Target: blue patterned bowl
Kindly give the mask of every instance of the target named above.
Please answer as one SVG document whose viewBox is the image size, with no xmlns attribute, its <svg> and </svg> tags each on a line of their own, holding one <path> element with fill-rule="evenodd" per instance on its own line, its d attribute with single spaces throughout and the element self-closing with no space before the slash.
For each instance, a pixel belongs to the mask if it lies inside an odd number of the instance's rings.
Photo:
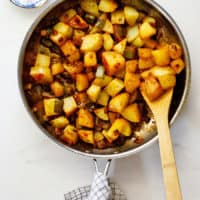
<svg viewBox="0 0 200 200">
<path fill-rule="evenodd" d="M 47 0 L 27 0 L 27 2 L 26 2 L 22 0 L 9 0 L 17 6 L 24 8 L 34 8 L 42 6 Z"/>
</svg>

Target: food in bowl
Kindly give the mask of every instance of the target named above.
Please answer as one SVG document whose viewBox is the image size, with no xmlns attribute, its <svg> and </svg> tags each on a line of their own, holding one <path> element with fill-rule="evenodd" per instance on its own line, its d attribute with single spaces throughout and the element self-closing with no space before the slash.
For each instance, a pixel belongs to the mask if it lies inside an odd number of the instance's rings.
<svg viewBox="0 0 200 200">
<path fill-rule="evenodd" d="M 160 32 L 157 26 L 157 19 L 133 7 L 120 4 L 113 0 L 82 0 L 79 6 L 65 10 L 51 26 L 44 27 L 40 27 L 40 35 L 36 36 L 37 44 L 32 43 L 34 49 L 36 49 L 36 55 L 29 51 L 25 56 L 25 61 L 23 78 L 24 90 L 30 106 L 38 121 L 53 135 L 68 145 L 75 145 L 78 143 L 86 143 L 95 148 L 103 149 L 122 145 L 128 138 L 135 138 L 135 143 L 142 143 L 144 139 L 135 135 L 135 131 L 140 129 L 142 122 L 150 120 L 151 114 L 147 106 L 140 93 L 139 87 L 143 84 L 148 98 L 152 101 L 156 100 L 168 90 L 176 85 L 176 75 L 180 74 L 184 68 L 184 63 L 181 46 L 177 43 L 168 43 L 159 38 Z"/>
</svg>

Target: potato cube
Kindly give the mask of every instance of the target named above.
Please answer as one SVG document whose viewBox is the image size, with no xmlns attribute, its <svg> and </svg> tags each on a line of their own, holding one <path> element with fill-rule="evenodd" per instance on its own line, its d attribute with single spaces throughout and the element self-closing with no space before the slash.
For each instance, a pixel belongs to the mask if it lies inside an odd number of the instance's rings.
<svg viewBox="0 0 200 200">
<path fill-rule="evenodd" d="M 106 19 L 104 26 L 102 30 L 107 33 L 113 34 L 114 33 L 114 29 L 112 23 L 111 24 L 110 20 Z"/>
<path fill-rule="evenodd" d="M 102 34 L 96 33 L 94 34 L 89 34 L 82 38 L 82 42 L 81 47 L 80 46 L 81 51 L 85 52 L 92 51 L 98 51 L 103 45 L 103 38 Z"/>
<path fill-rule="evenodd" d="M 122 80 L 116 78 L 114 79 L 105 87 L 105 91 L 111 96 L 115 96 L 116 95 L 124 88 L 124 84 Z"/>
<path fill-rule="evenodd" d="M 91 101 L 96 102 L 99 95 L 101 91 L 101 87 L 97 85 L 93 84 L 87 89 L 87 94 Z"/>
<path fill-rule="evenodd" d="M 142 39 L 147 39 L 151 37 L 156 34 L 157 31 L 156 28 L 155 28 L 150 24 L 147 22 L 143 22 L 142 25 L 141 25 L 139 30 L 140 36 Z"/>
<path fill-rule="evenodd" d="M 88 110 L 81 108 L 78 113 L 77 122 L 79 126 L 83 126 L 89 128 L 93 128 L 94 126 L 94 121 L 93 116 Z"/>
<path fill-rule="evenodd" d="M 130 61 L 126 61 L 126 72 L 134 73 L 137 69 L 138 67 L 138 61 L 136 60 L 128 60 Z"/>
<path fill-rule="evenodd" d="M 84 66 L 87 67 L 93 67 L 97 65 L 97 61 L 96 52 L 86 52 L 84 55 Z"/>
<path fill-rule="evenodd" d="M 70 39 L 72 36 L 73 32 L 73 28 L 66 24 L 62 22 L 58 22 L 53 28 L 54 30 L 62 34 L 65 38 L 66 39 Z"/>
<path fill-rule="evenodd" d="M 55 80 L 52 84 L 51 82 L 50 88 L 51 86 L 51 89 L 56 97 L 60 97 L 64 95 L 64 87 L 60 82 L 56 81 Z"/>
<path fill-rule="evenodd" d="M 80 5 L 82 9 L 83 10 L 88 13 L 89 13 L 94 16 L 98 17 L 99 16 L 99 12 L 97 2 L 96 0 L 81 0 Z"/>
<path fill-rule="evenodd" d="M 78 130 L 78 134 L 81 140 L 87 143 L 94 144 L 94 134 L 92 130 L 86 130 L 80 129 L 82 130 Z"/>
<path fill-rule="evenodd" d="M 153 57 L 156 64 L 157 65 L 162 66 L 166 66 L 170 63 L 170 59 L 168 47 L 166 46 L 163 47 L 159 49 L 155 50 L 152 51 L 152 53 Z"/>
<path fill-rule="evenodd" d="M 115 0 L 100 0 L 99 6 L 99 10 L 103 12 L 109 13 L 110 11 L 110 13 L 116 10 L 118 6 L 118 5 Z"/>
<path fill-rule="evenodd" d="M 89 101 L 86 93 L 84 92 L 79 92 L 75 94 L 74 97 L 78 105 L 83 106 Z"/>
<path fill-rule="evenodd" d="M 97 98 L 97 103 L 103 106 L 107 106 L 108 104 L 109 99 L 109 95 L 104 91 L 102 91 L 99 95 L 98 100 Z"/>
<path fill-rule="evenodd" d="M 73 33 L 73 35 L 72 39 L 74 44 L 78 46 L 80 46 L 82 42 L 82 38 L 85 36 L 85 32 L 84 31 L 75 29 Z"/>
<path fill-rule="evenodd" d="M 141 112 L 139 107 L 138 104 L 134 103 L 135 104 L 132 104 L 126 107 L 123 111 L 121 115 L 126 119 L 134 123 L 138 123 L 141 122 L 142 118 L 141 116 Z"/>
<path fill-rule="evenodd" d="M 139 29 L 138 25 L 135 25 L 127 28 L 127 33 L 126 37 L 128 42 L 131 43 L 139 36 Z"/>
<path fill-rule="evenodd" d="M 171 64 L 170 64 L 172 69 L 177 73 L 175 74 L 180 74 L 184 68 L 185 66 L 185 65 L 184 61 L 180 58 L 178 59 L 177 59 L 171 62 Z"/>
<path fill-rule="evenodd" d="M 113 47 L 114 48 L 112 49 L 118 53 L 123 55 L 124 52 L 126 47 L 127 41 L 127 39 L 124 39 L 122 40 Z"/>
<path fill-rule="evenodd" d="M 50 121 L 50 123 L 51 123 L 53 127 L 58 128 L 65 128 L 69 123 L 68 119 L 67 118 L 63 116 L 60 116 Z"/>
<path fill-rule="evenodd" d="M 154 66 L 155 64 L 154 59 L 152 58 L 144 59 L 140 58 L 138 62 L 138 68 L 142 70 L 148 69 Z"/>
<path fill-rule="evenodd" d="M 45 114 L 47 117 L 52 116 L 59 115 L 57 114 L 61 113 L 62 109 L 62 101 L 56 98 L 48 98 L 50 99 L 45 99 L 43 100 L 44 106 Z"/>
<path fill-rule="evenodd" d="M 178 44 L 174 43 L 173 43 L 169 45 L 169 52 L 170 58 L 175 59 L 177 59 L 181 57 L 182 55 L 182 49 Z"/>
<path fill-rule="evenodd" d="M 143 22 L 146 22 L 153 26 L 156 26 L 156 19 L 152 17 L 148 16 L 144 18 Z"/>
<path fill-rule="evenodd" d="M 88 79 L 87 74 L 77 74 L 76 77 L 76 87 L 79 92 L 83 91 L 88 88 L 89 84 L 89 83 Z"/>
<path fill-rule="evenodd" d="M 50 59 L 51 59 L 49 55 L 45 55 L 45 54 L 38 53 L 36 57 L 35 66 L 45 67 L 43 68 L 48 67 L 50 66 Z"/>
<path fill-rule="evenodd" d="M 64 72 L 64 68 L 61 62 L 56 62 L 58 63 L 52 63 L 51 67 L 52 75 L 56 75 Z"/>
<path fill-rule="evenodd" d="M 86 21 L 78 15 L 76 15 L 72 17 L 68 23 L 72 28 L 79 29 L 84 29 L 88 28 L 88 25 Z"/>
<path fill-rule="evenodd" d="M 65 70 L 71 75 L 78 74 L 76 73 L 81 73 L 83 71 L 84 67 L 82 62 L 78 61 L 72 64 L 68 63 L 67 65 L 66 63 L 63 65 Z"/>
<path fill-rule="evenodd" d="M 112 77 L 105 75 L 104 74 L 103 78 L 95 78 L 95 81 L 94 79 L 93 84 L 97 85 L 101 87 L 105 87 L 107 85 L 112 81 Z"/>
<path fill-rule="evenodd" d="M 94 137 L 94 141 L 96 142 L 100 142 L 98 141 L 104 140 L 104 135 L 100 132 L 95 132 Z"/>
<path fill-rule="evenodd" d="M 122 10 L 118 10 L 116 11 L 111 13 L 111 20 L 112 24 L 124 24 L 125 22 L 125 18 L 124 11 Z"/>
<path fill-rule="evenodd" d="M 103 45 L 105 50 L 108 51 L 112 49 L 114 44 L 114 43 L 113 39 L 110 34 L 106 33 L 104 34 L 103 35 L 104 44 Z"/>
<path fill-rule="evenodd" d="M 105 111 L 106 109 L 104 106 L 103 108 L 99 108 L 94 110 L 94 112 L 98 118 L 103 119 L 101 120 L 108 121 L 109 120 L 108 115 Z"/>
<path fill-rule="evenodd" d="M 138 50 L 138 54 L 139 58 L 146 59 L 153 57 L 152 56 L 152 50 L 148 48 L 139 48 Z"/>
<path fill-rule="evenodd" d="M 70 116 L 72 114 L 76 111 L 78 107 L 76 102 L 73 96 L 69 96 L 69 97 L 64 98 L 64 102 L 63 109 L 66 115 L 66 116 Z"/>
<path fill-rule="evenodd" d="M 78 135 L 77 131 L 75 127 L 71 125 L 69 125 L 64 129 L 63 136 L 62 134 L 61 139 L 69 145 L 75 145 L 78 141 Z"/>
<path fill-rule="evenodd" d="M 158 45 L 158 42 L 152 39 L 148 39 L 144 40 L 144 46 L 147 48 L 155 49 Z"/>
<path fill-rule="evenodd" d="M 123 79 L 125 75 L 125 70 L 122 70 L 116 74 L 115 77 L 119 79 Z"/>
<path fill-rule="evenodd" d="M 159 76 L 158 79 L 162 88 L 162 89 L 166 90 L 172 88 L 176 85 L 176 79 L 175 75 L 166 75 L 162 76 Z"/>
<path fill-rule="evenodd" d="M 110 76 L 114 75 L 119 72 L 123 70 L 125 66 L 125 61 L 124 57 L 120 54 L 116 52 L 112 51 L 107 51 L 102 53 L 102 62 L 106 70 L 107 75 L 111 75 Z"/>
<path fill-rule="evenodd" d="M 137 36 L 136 38 L 132 43 L 133 46 L 139 48 L 143 46 L 144 44 L 144 40 L 142 40 L 140 36 Z"/>
<path fill-rule="evenodd" d="M 137 74 L 132 73 L 128 72 L 126 72 L 125 76 L 124 85 L 125 83 L 125 88 L 128 93 L 131 93 L 135 91 L 140 85 L 140 76 Z"/>
<path fill-rule="evenodd" d="M 109 103 L 109 111 L 121 113 L 122 111 L 127 105 L 129 101 L 129 94 L 127 93 L 122 93 L 118 95 L 114 97 L 113 97 Z"/>
<path fill-rule="evenodd" d="M 60 46 L 64 44 L 66 40 L 66 37 L 60 33 L 54 30 L 53 30 L 50 36 L 50 38 L 53 42 L 59 46 Z"/>
<path fill-rule="evenodd" d="M 70 9 L 68 10 L 61 15 L 60 20 L 62 22 L 66 23 L 67 24 L 72 18 L 73 17 L 78 13 L 73 9 Z"/>
<path fill-rule="evenodd" d="M 124 8 L 124 12 L 125 18 L 127 22 L 130 26 L 132 26 L 136 23 L 136 19 L 137 20 L 139 16 L 139 12 L 134 8 L 130 6 L 125 6 Z"/>
</svg>

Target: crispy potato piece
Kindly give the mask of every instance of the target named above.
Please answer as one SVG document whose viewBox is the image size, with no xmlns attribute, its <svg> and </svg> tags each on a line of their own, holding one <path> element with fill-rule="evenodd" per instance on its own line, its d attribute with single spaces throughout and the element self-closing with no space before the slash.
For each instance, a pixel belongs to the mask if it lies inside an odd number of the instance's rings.
<svg viewBox="0 0 200 200">
<path fill-rule="evenodd" d="M 138 123 L 141 122 L 142 118 L 140 109 L 138 105 L 139 104 L 133 103 L 135 104 L 132 104 L 126 107 L 123 111 L 121 115 L 126 119 L 134 123 Z"/>
<path fill-rule="evenodd" d="M 159 49 L 155 50 L 152 51 L 152 53 L 154 60 L 156 64 L 156 65 L 163 66 L 167 66 L 170 62 L 170 58 L 169 54 L 168 45 L 165 46 Z"/>
<path fill-rule="evenodd" d="M 118 53 L 123 55 L 124 52 L 126 47 L 127 41 L 127 39 L 124 39 L 122 40 L 113 47 L 114 48 L 112 49 Z"/>
<path fill-rule="evenodd" d="M 110 34 L 106 33 L 104 35 L 103 33 L 104 44 L 103 45 L 105 50 L 108 51 L 112 49 L 114 44 L 113 38 L 112 38 Z"/>
<path fill-rule="evenodd" d="M 135 73 L 136 69 L 137 71 L 138 65 L 138 61 L 136 60 L 128 60 L 130 61 L 126 61 L 126 72 Z"/>
<path fill-rule="evenodd" d="M 64 87 L 60 82 L 56 81 L 55 80 L 52 84 L 51 82 L 50 88 L 51 86 L 51 89 L 56 97 L 60 97 L 64 95 Z"/>
<path fill-rule="evenodd" d="M 73 17 L 72 18 L 68 23 L 70 26 L 76 29 L 84 29 L 88 28 L 88 25 L 86 21 L 82 19 L 79 15 L 76 15 Z"/>
<path fill-rule="evenodd" d="M 94 126 L 94 121 L 93 116 L 88 110 L 81 108 L 78 113 L 77 122 L 79 126 L 83 126 L 89 128 L 93 128 Z"/>
<path fill-rule="evenodd" d="M 111 75 L 110 76 L 114 75 L 119 72 L 123 70 L 125 66 L 125 61 L 124 57 L 120 54 L 116 52 L 112 51 L 107 51 L 102 53 L 102 62 L 106 70 L 107 75 Z"/>
<path fill-rule="evenodd" d="M 68 10 L 61 15 L 60 20 L 62 22 L 66 23 L 67 24 L 72 18 L 73 17 L 77 14 L 76 10 L 72 9 L 70 9 Z"/>
<path fill-rule="evenodd" d="M 116 11 L 111 13 L 111 20 L 112 24 L 124 24 L 125 22 L 125 18 L 124 11 L 122 10 L 118 10 Z"/>
<path fill-rule="evenodd" d="M 137 38 L 132 42 L 132 45 L 138 48 L 142 47 L 144 44 L 144 40 L 142 40 L 140 36 L 135 37 Z"/>
<path fill-rule="evenodd" d="M 146 22 L 155 27 L 156 25 L 156 19 L 152 17 L 148 16 L 146 16 L 143 21 L 144 22 Z"/>
<path fill-rule="evenodd" d="M 107 33 L 113 34 L 114 33 L 114 29 L 112 23 L 111 24 L 110 20 L 106 19 L 105 22 L 104 26 L 102 30 Z"/>
<path fill-rule="evenodd" d="M 171 62 L 171 64 L 170 64 L 172 69 L 177 73 L 175 74 L 180 74 L 184 68 L 185 66 L 185 65 L 184 61 L 180 58 L 178 59 L 177 59 Z"/>
<path fill-rule="evenodd" d="M 72 64 L 68 64 L 70 63 L 66 64 L 65 62 L 64 67 L 64 69 L 71 75 L 78 74 L 76 73 L 81 73 L 83 71 L 84 67 L 82 62 L 80 61 L 78 61 Z"/>
<path fill-rule="evenodd" d="M 109 95 L 104 91 L 102 91 L 99 95 L 98 100 L 97 98 L 97 103 L 103 106 L 107 106 L 108 104 L 109 99 Z"/>
<path fill-rule="evenodd" d="M 95 81 L 94 79 L 93 84 L 97 85 L 101 87 L 105 87 L 106 86 L 111 82 L 113 78 L 109 76 L 105 75 L 104 74 L 103 78 L 95 78 Z"/>
<path fill-rule="evenodd" d="M 144 46 L 147 48 L 155 49 L 158 45 L 158 42 L 152 39 L 148 39 L 144 40 Z"/>
<path fill-rule="evenodd" d="M 73 28 L 66 24 L 62 22 L 59 22 L 52 28 L 59 33 L 61 33 L 65 38 L 66 39 L 70 39 L 72 36 L 73 32 Z"/>
<path fill-rule="evenodd" d="M 155 63 L 153 58 L 144 59 L 140 58 L 138 62 L 138 68 L 142 70 L 148 69 L 156 65 L 155 64 Z"/>
<path fill-rule="evenodd" d="M 176 79 L 175 75 L 165 75 L 163 76 L 159 76 L 158 79 L 162 88 L 165 90 L 172 88 L 176 85 Z"/>
<path fill-rule="evenodd" d="M 62 63 L 60 62 L 56 62 L 58 63 L 52 63 L 51 66 L 52 75 L 56 75 L 64 72 L 64 68 Z"/>
<path fill-rule="evenodd" d="M 129 94 L 127 93 L 122 93 L 118 95 L 114 97 L 113 97 L 109 103 L 109 111 L 121 113 L 123 109 L 127 106 L 129 99 Z"/>
<path fill-rule="evenodd" d="M 80 46 L 81 51 L 85 52 L 92 51 L 98 51 L 103 45 L 103 38 L 102 34 L 96 33 L 94 34 L 89 34 L 82 38 L 83 42 L 82 40 L 81 48 Z"/>
<path fill-rule="evenodd" d="M 50 38 L 53 42 L 59 46 L 60 46 L 64 44 L 66 40 L 66 37 L 57 31 L 55 30 L 53 30 L 50 36 Z"/>
<path fill-rule="evenodd" d="M 100 132 L 95 132 L 94 135 L 94 141 L 96 142 L 100 142 L 98 141 L 104 140 L 104 135 Z"/>
<path fill-rule="evenodd" d="M 174 43 L 173 43 L 169 45 L 169 52 L 170 58 L 175 59 L 177 59 L 181 57 L 182 55 L 182 49 L 178 44 Z"/>
<path fill-rule="evenodd" d="M 79 92 L 83 91 L 87 89 L 89 85 L 89 83 L 88 79 L 87 74 L 77 74 L 76 77 L 76 87 Z"/>
<path fill-rule="evenodd" d="M 128 72 L 126 72 L 125 76 L 124 85 L 125 83 L 125 88 L 128 93 L 131 93 L 135 91 L 140 85 L 140 76 L 137 74 L 132 73 Z"/>
<path fill-rule="evenodd" d="M 100 0 L 99 6 L 99 10 L 103 12 L 107 13 L 111 12 L 110 13 L 116 10 L 118 6 L 118 5 L 115 0 Z"/>
<path fill-rule="evenodd" d="M 80 46 L 82 42 L 82 38 L 85 36 L 85 32 L 84 31 L 75 29 L 73 33 L 73 35 L 72 39 L 74 44 Z"/>
<path fill-rule="evenodd" d="M 120 79 L 114 78 L 116 79 L 114 79 L 105 87 L 105 91 L 108 92 L 106 93 L 113 97 L 114 96 L 118 94 L 124 87 L 124 82 Z"/>
<path fill-rule="evenodd" d="M 50 59 L 51 59 L 49 55 L 45 55 L 45 54 L 38 53 L 36 57 L 35 66 L 45 67 L 43 68 L 47 67 L 47 69 L 50 65 Z"/>
<path fill-rule="evenodd" d="M 86 130 L 80 129 L 82 130 L 78 130 L 78 134 L 81 140 L 87 143 L 94 144 L 94 134 L 92 130 Z"/>
<path fill-rule="evenodd" d="M 61 139 L 69 145 L 75 145 L 78 141 L 78 136 L 76 128 L 72 125 L 68 125 L 64 130 L 63 135 L 62 134 Z"/>
<path fill-rule="evenodd" d="M 101 91 L 101 87 L 97 85 L 93 84 L 87 89 L 87 94 L 91 101 L 96 102 Z"/>
<path fill-rule="evenodd" d="M 87 67 L 93 67 L 97 65 L 97 61 L 96 52 L 90 51 L 92 52 L 86 52 L 84 55 L 84 66 Z"/>
<path fill-rule="evenodd" d="M 80 5 L 82 9 L 83 10 L 88 13 L 89 13 L 94 16 L 98 17 L 99 16 L 99 12 L 97 2 L 96 0 L 81 0 Z"/>
<path fill-rule="evenodd" d="M 86 93 L 84 92 L 79 92 L 75 94 L 74 97 L 78 105 L 84 105 L 88 102 L 88 98 Z"/>
<path fill-rule="evenodd" d="M 125 18 L 127 22 L 130 26 L 132 26 L 136 23 L 136 19 L 137 20 L 139 16 L 139 12 L 134 8 L 130 6 L 125 6 L 124 8 L 124 12 Z"/>
<path fill-rule="evenodd" d="M 51 125 L 56 128 L 65 128 L 69 123 L 68 119 L 64 116 L 60 116 L 50 121 Z"/>
<path fill-rule="evenodd" d="M 127 28 L 127 33 L 126 37 L 128 42 L 131 43 L 139 36 L 139 28 L 137 24 L 133 26 Z"/>
<path fill-rule="evenodd" d="M 125 75 L 125 70 L 122 70 L 116 74 L 115 77 L 121 79 L 123 79 Z"/>
<path fill-rule="evenodd" d="M 105 111 L 106 109 L 104 106 L 103 108 L 99 108 L 94 110 L 94 112 L 96 115 L 96 116 L 105 121 L 108 121 L 109 120 L 108 115 Z"/>
<path fill-rule="evenodd" d="M 148 48 L 139 48 L 138 50 L 138 54 L 139 58 L 146 59 L 153 57 L 152 56 L 152 50 Z"/>
<path fill-rule="evenodd" d="M 44 106 L 45 114 L 47 117 L 52 116 L 58 115 L 61 111 L 62 105 L 62 101 L 56 98 L 51 98 L 47 99 L 44 99 L 43 102 Z"/>
<path fill-rule="evenodd" d="M 76 111 L 78 107 L 76 102 L 73 96 L 69 96 L 69 97 L 64 98 L 64 102 L 63 109 L 66 115 L 66 116 L 70 116 L 72 114 Z"/>
<path fill-rule="evenodd" d="M 156 34 L 157 31 L 156 28 L 154 28 L 151 24 L 147 22 L 143 22 L 142 25 L 141 25 L 139 30 L 140 36 L 142 39 L 147 39 L 151 37 Z"/>
</svg>

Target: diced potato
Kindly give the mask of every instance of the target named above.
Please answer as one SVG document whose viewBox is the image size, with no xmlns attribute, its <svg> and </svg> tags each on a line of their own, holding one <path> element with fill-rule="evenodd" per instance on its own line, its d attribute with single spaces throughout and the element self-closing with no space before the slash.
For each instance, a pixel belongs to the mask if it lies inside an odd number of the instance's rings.
<svg viewBox="0 0 200 200">
<path fill-rule="evenodd" d="M 69 125 L 64 129 L 63 136 L 62 134 L 61 139 L 69 145 L 75 145 L 78 141 L 78 135 L 77 131 L 75 127 L 71 125 Z"/>
<path fill-rule="evenodd" d="M 138 65 L 138 61 L 136 60 L 128 60 L 130 61 L 126 61 L 126 72 L 135 73 L 136 69 L 137 71 Z"/>
<path fill-rule="evenodd" d="M 45 113 L 45 116 L 49 117 L 50 116 L 54 116 L 59 114 L 62 110 L 62 101 L 56 98 L 48 98 L 50 99 L 45 99 L 43 100 Z"/>
<path fill-rule="evenodd" d="M 54 30 L 53 30 L 50 36 L 50 38 L 53 42 L 59 46 L 60 46 L 64 44 L 66 40 L 66 37 L 60 33 Z"/>
<path fill-rule="evenodd" d="M 96 33 L 94 34 L 89 34 L 82 38 L 83 42 L 82 40 L 81 49 L 80 47 L 81 51 L 85 52 L 92 51 L 98 51 L 103 45 L 103 38 L 102 34 Z"/>
<path fill-rule="evenodd" d="M 178 44 L 174 43 L 173 43 L 169 45 L 169 52 L 170 58 L 175 59 L 177 59 L 181 57 L 182 55 L 182 49 Z"/>
<path fill-rule="evenodd" d="M 147 22 L 143 22 L 142 25 L 141 25 L 139 30 L 140 36 L 142 39 L 147 39 L 151 37 L 156 34 L 157 31 L 156 28 L 155 28 L 150 24 Z"/>
<path fill-rule="evenodd" d="M 125 50 L 124 51 L 124 56 L 125 58 L 130 60 L 135 58 L 136 54 L 136 48 L 133 46 L 126 46 Z"/>
<path fill-rule="evenodd" d="M 115 40 L 119 42 L 120 41 L 125 38 L 127 33 L 125 32 L 127 32 L 125 27 L 121 25 L 115 24 L 113 26 L 114 32 L 114 36 Z"/>
<path fill-rule="evenodd" d="M 45 67 L 43 68 L 48 67 L 50 66 L 50 58 L 51 60 L 50 56 L 44 54 L 38 53 L 36 57 L 35 66 Z"/>
<path fill-rule="evenodd" d="M 69 97 L 64 98 L 64 102 L 63 109 L 66 115 L 66 116 L 70 116 L 72 114 L 76 111 L 78 107 L 76 102 L 73 96 L 69 96 Z"/>
<path fill-rule="evenodd" d="M 147 48 L 155 49 L 158 45 L 158 42 L 152 39 L 148 39 L 144 40 L 144 46 Z"/>
<path fill-rule="evenodd" d="M 114 43 L 113 39 L 110 34 L 106 33 L 104 34 L 103 35 L 104 44 L 103 45 L 105 50 L 108 51 L 112 49 L 114 44 Z"/>
<path fill-rule="evenodd" d="M 96 116 L 105 121 L 108 121 L 109 120 L 108 115 L 105 111 L 106 109 L 104 106 L 103 108 L 99 108 L 94 110 L 94 112 L 96 115 Z"/>
<path fill-rule="evenodd" d="M 178 59 L 177 59 L 171 62 L 171 64 L 170 64 L 172 69 L 178 74 L 180 74 L 184 68 L 185 66 L 185 65 L 184 61 L 180 58 Z"/>
<path fill-rule="evenodd" d="M 82 9 L 83 10 L 88 13 L 97 17 L 99 16 L 99 12 L 97 2 L 96 0 L 81 0 L 80 5 Z"/>
<path fill-rule="evenodd" d="M 88 25 L 86 21 L 82 19 L 79 15 L 75 15 L 75 16 L 71 18 L 71 19 L 68 23 L 72 28 L 79 29 L 84 29 L 88 28 Z"/>
<path fill-rule="evenodd" d="M 98 100 L 97 98 L 97 103 L 103 106 L 107 106 L 108 104 L 109 99 L 109 95 L 104 91 L 102 91 L 99 95 Z"/>
<path fill-rule="evenodd" d="M 138 54 L 139 58 L 146 59 L 153 57 L 152 56 L 152 50 L 148 48 L 139 48 L 138 50 Z"/>
<path fill-rule="evenodd" d="M 123 79 L 125 75 L 125 70 L 122 70 L 116 74 L 115 75 L 116 78 Z"/>
<path fill-rule="evenodd" d="M 142 70 L 148 69 L 156 65 L 155 64 L 155 63 L 153 58 L 144 59 L 140 58 L 138 62 L 138 68 Z"/>
<path fill-rule="evenodd" d="M 86 130 L 80 129 L 82 130 L 78 130 L 78 134 L 81 140 L 87 143 L 94 144 L 94 134 L 92 130 Z"/>
<path fill-rule="evenodd" d="M 94 137 L 94 141 L 97 142 L 98 142 L 104 139 L 104 135 L 100 132 L 95 132 Z"/>
<path fill-rule="evenodd" d="M 115 0 L 100 0 L 99 6 L 99 10 L 103 12 L 107 12 L 105 13 L 109 12 L 107 13 L 115 11 L 117 9 L 118 5 Z"/>
<path fill-rule="evenodd" d="M 144 18 L 143 22 L 146 22 L 153 26 L 156 26 L 156 19 L 152 17 L 148 16 Z"/>
<path fill-rule="evenodd" d="M 83 126 L 89 128 L 93 128 L 94 126 L 94 120 L 92 115 L 88 110 L 81 108 L 78 113 L 77 121 L 78 125 Z"/>
<path fill-rule="evenodd" d="M 132 73 L 128 72 L 126 72 L 125 76 L 124 85 L 125 83 L 125 88 L 128 93 L 131 93 L 135 91 L 140 85 L 140 76 L 137 74 Z"/>
<path fill-rule="evenodd" d="M 124 11 L 122 10 L 118 10 L 116 11 L 111 13 L 111 20 L 112 24 L 124 24 L 125 22 L 125 18 Z"/>
<path fill-rule="evenodd" d="M 125 18 L 127 22 L 130 26 L 132 26 L 136 23 L 136 19 L 137 20 L 139 16 L 139 12 L 134 8 L 129 6 L 125 6 L 124 9 Z"/>
<path fill-rule="evenodd" d="M 71 9 L 67 10 L 67 11 L 62 14 L 64 15 L 61 15 L 60 20 L 62 22 L 66 23 L 67 24 L 72 18 L 73 17 L 77 14 L 76 10 L 72 9 Z"/>
<path fill-rule="evenodd" d="M 46 67 L 38 66 L 33 66 L 35 67 L 31 67 L 30 72 L 30 76 L 32 76 L 37 83 L 51 83 L 53 81 L 53 77 L 51 73 L 50 68 Z"/>
<path fill-rule="evenodd" d="M 119 72 L 123 70 L 125 66 L 125 61 L 124 57 L 120 54 L 116 52 L 111 51 L 107 51 L 102 53 L 102 62 L 106 70 L 107 75 L 111 75 L 110 76 L 114 75 Z"/>
<path fill-rule="evenodd" d="M 68 119 L 64 116 L 60 116 L 56 118 L 52 120 L 51 120 L 50 124 L 51 123 L 53 127 L 58 128 L 65 128 L 69 123 Z"/>
<path fill-rule="evenodd" d="M 92 51 L 90 52 L 86 52 L 84 55 L 84 66 L 87 67 L 93 67 L 97 65 L 97 59 L 96 52 Z"/>
<path fill-rule="evenodd" d="M 76 47 L 72 41 L 69 40 L 65 42 L 61 47 L 61 49 L 64 55 L 67 56 L 68 61 L 71 63 L 72 63 L 79 60 L 80 58 L 80 54 L 79 50 Z"/>
<path fill-rule="evenodd" d="M 76 87 L 79 92 L 83 91 L 87 89 L 89 85 L 89 83 L 88 79 L 87 74 L 77 74 L 76 77 Z"/>
<path fill-rule="evenodd" d="M 97 85 L 93 84 L 87 89 L 87 94 L 91 101 L 96 102 L 99 95 L 101 91 L 101 87 Z"/>
<path fill-rule="evenodd" d="M 58 22 L 53 28 L 54 30 L 62 34 L 66 39 L 70 39 L 72 36 L 73 32 L 73 28 L 66 24 L 62 22 Z"/>
<path fill-rule="evenodd" d="M 163 90 L 159 82 L 152 76 L 148 76 L 145 80 L 144 85 L 144 90 L 146 94 L 150 101 L 153 101 L 160 97 L 163 93 Z"/>
<path fill-rule="evenodd" d="M 166 75 L 162 76 L 159 76 L 158 79 L 162 88 L 162 89 L 166 90 L 172 88 L 176 85 L 176 79 L 175 75 Z"/>
<path fill-rule="evenodd" d="M 105 90 L 107 93 L 108 94 L 111 96 L 114 96 L 118 94 L 124 87 L 124 82 L 121 80 L 116 78 L 112 80 L 105 88 Z"/>
<path fill-rule="evenodd" d="M 104 26 L 102 30 L 105 32 L 112 34 L 114 33 L 114 29 L 112 23 L 111 24 L 110 20 L 106 19 Z"/>
<path fill-rule="evenodd" d="M 88 98 L 86 93 L 84 92 L 79 92 L 75 94 L 74 97 L 78 105 L 84 105 L 88 102 Z"/>
<path fill-rule="evenodd" d="M 170 63 L 170 59 L 168 47 L 166 46 L 163 47 L 159 49 L 155 50 L 152 51 L 152 53 L 153 57 L 156 64 L 157 65 L 162 66 L 166 66 Z"/>
<path fill-rule="evenodd" d="M 73 38 L 73 43 L 76 45 L 80 46 L 82 42 L 82 38 L 85 36 L 85 32 L 84 31 L 75 29 L 73 33 L 73 37 L 72 40 Z"/>
<path fill-rule="evenodd" d="M 132 104 L 126 107 L 121 114 L 124 118 L 134 123 L 138 123 L 141 122 L 142 118 L 141 116 L 141 112 L 139 107 L 138 104 L 134 103 L 135 104 Z"/>
<path fill-rule="evenodd" d="M 127 106 L 129 99 L 129 94 L 127 93 L 122 93 L 118 95 L 114 97 L 113 97 L 109 103 L 109 111 L 121 113 L 123 109 Z"/>
<path fill-rule="evenodd" d="M 144 40 L 142 40 L 140 36 L 137 36 L 136 38 L 132 43 L 135 47 L 139 48 L 143 46 L 144 44 Z"/>
<path fill-rule="evenodd" d="M 84 67 L 82 62 L 78 61 L 79 62 L 76 62 L 72 64 L 68 63 L 66 65 L 66 63 L 63 65 L 65 70 L 71 75 L 78 74 L 76 73 L 81 73 L 83 71 Z"/>
<path fill-rule="evenodd" d="M 114 48 L 112 49 L 118 53 L 123 55 L 124 52 L 126 47 L 127 41 L 127 39 L 124 39 L 122 40 L 113 47 Z"/>
<path fill-rule="evenodd" d="M 127 28 L 127 33 L 126 37 L 128 42 L 131 43 L 139 36 L 139 29 L 138 25 L 135 25 Z"/>
<path fill-rule="evenodd" d="M 56 75 L 64 72 L 64 68 L 61 62 L 56 62 L 58 63 L 52 63 L 51 67 L 52 75 Z"/>
<path fill-rule="evenodd" d="M 95 78 L 95 81 L 94 79 L 93 84 L 97 85 L 101 87 L 105 87 L 107 85 L 112 81 L 112 77 L 105 75 L 104 74 L 103 78 Z"/>
<path fill-rule="evenodd" d="M 51 89 L 56 97 L 60 97 L 64 95 L 64 87 L 60 82 L 56 81 L 55 80 L 52 84 L 51 82 L 50 88 L 51 86 Z"/>
</svg>

